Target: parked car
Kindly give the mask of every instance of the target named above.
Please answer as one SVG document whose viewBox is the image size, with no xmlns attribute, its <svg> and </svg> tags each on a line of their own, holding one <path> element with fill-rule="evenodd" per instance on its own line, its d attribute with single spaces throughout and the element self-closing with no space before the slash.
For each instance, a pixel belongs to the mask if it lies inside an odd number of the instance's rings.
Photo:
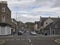
<svg viewBox="0 0 60 45">
<path fill-rule="evenodd" d="M 33 31 L 31 31 L 30 34 L 32 35 L 36 35 L 37 33 Z"/>
<path fill-rule="evenodd" d="M 18 35 L 22 35 L 24 32 L 23 31 L 19 31 L 18 34 Z"/>
<path fill-rule="evenodd" d="M 40 31 L 34 31 L 38 34 L 41 34 Z"/>
<path fill-rule="evenodd" d="M 48 33 L 45 33 L 45 37 L 47 34 Z"/>
</svg>

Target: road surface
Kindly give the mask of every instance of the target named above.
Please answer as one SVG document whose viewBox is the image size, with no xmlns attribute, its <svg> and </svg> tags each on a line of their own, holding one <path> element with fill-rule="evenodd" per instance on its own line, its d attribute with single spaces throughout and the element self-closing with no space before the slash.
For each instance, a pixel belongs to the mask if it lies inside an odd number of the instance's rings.
<svg viewBox="0 0 60 45">
<path fill-rule="evenodd" d="M 60 39 L 60 36 L 31 36 L 30 34 L 30 36 L 27 34 L 25 34 L 21 36 L 3 36 L 1 37 L 0 35 L 0 40 L 6 40 L 6 43 L 3 45 L 60 45 L 60 44 L 55 43 L 54 40 L 56 39 Z"/>
</svg>

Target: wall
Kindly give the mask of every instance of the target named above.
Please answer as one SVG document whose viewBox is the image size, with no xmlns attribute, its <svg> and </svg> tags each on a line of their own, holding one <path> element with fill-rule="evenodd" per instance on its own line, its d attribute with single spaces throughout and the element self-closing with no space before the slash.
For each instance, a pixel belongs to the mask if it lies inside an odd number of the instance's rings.
<svg viewBox="0 0 60 45">
<path fill-rule="evenodd" d="M 4 23 L 8 24 L 10 25 L 11 23 L 11 12 L 7 5 L 8 4 L 3 3 L 5 4 L 1 3 L 0 4 L 0 23 L 3 23 L 2 21 L 2 16 L 5 16 L 5 22 Z M 5 12 L 2 12 L 2 8 L 5 8 Z"/>
<path fill-rule="evenodd" d="M 45 27 L 51 23 L 53 22 L 53 20 L 49 18 L 50 19 L 48 19 L 45 21 L 43 26 Z"/>
<path fill-rule="evenodd" d="M 0 35 L 7 35 L 11 34 L 11 28 L 9 26 L 1 27 L 0 25 Z"/>
<path fill-rule="evenodd" d="M 38 31 L 38 25 L 36 23 L 34 26 L 34 30 Z"/>
</svg>

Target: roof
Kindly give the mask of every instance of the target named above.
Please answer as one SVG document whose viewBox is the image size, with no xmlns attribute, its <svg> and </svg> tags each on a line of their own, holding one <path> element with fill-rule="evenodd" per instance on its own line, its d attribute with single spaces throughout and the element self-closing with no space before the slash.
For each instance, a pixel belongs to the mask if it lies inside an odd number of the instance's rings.
<svg viewBox="0 0 60 45">
<path fill-rule="evenodd" d="M 43 22 L 49 18 L 46 17 L 41 17 L 41 21 Z"/>
<path fill-rule="evenodd" d="M 56 28 L 60 29 L 60 17 L 59 20 L 56 21 L 50 24 L 43 29 L 49 29 L 49 27 L 54 28 L 56 27 L 54 26 L 59 26 Z"/>
<path fill-rule="evenodd" d="M 39 21 L 35 21 L 35 24 L 39 24 L 41 22 Z"/>
<path fill-rule="evenodd" d="M 54 22 L 48 25 L 47 27 L 45 27 L 46 28 L 50 26 L 54 27 L 55 24 L 60 25 L 60 18 L 59 17 L 41 17 L 41 25 L 43 25 L 43 24 L 45 20 L 49 19 L 49 18 L 52 19 Z M 53 26 L 52 25 L 53 25 Z M 60 27 L 60 26 L 59 27 Z"/>
<path fill-rule="evenodd" d="M 0 1 L 0 3 L 5 4 L 7 4 L 7 1 Z"/>
<path fill-rule="evenodd" d="M 60 18 L 58 17 L 41 17 L 41 21 L 43 22 L 50 18 L 51 19 L 54 21 L 60 20 Z"/>
</svg>

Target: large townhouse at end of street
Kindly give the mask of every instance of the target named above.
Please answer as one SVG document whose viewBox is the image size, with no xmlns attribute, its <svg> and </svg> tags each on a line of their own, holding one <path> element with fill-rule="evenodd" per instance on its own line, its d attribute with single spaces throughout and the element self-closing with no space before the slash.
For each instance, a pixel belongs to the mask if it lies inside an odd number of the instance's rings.
<svg viewBox="0 0 60 45">
<path fill-rule="evenodd" d="M 40 33 L 48 35 L 60 35 L 60 17 L 40 17 Z"/>
<path fill-rule="evenodd" d="M 0 4 L 0 35 L 10 35 L 11 33 L 11 12 L 7 5 L 7 2 L 5 1 L 1 1 Z"/>
</svg>

